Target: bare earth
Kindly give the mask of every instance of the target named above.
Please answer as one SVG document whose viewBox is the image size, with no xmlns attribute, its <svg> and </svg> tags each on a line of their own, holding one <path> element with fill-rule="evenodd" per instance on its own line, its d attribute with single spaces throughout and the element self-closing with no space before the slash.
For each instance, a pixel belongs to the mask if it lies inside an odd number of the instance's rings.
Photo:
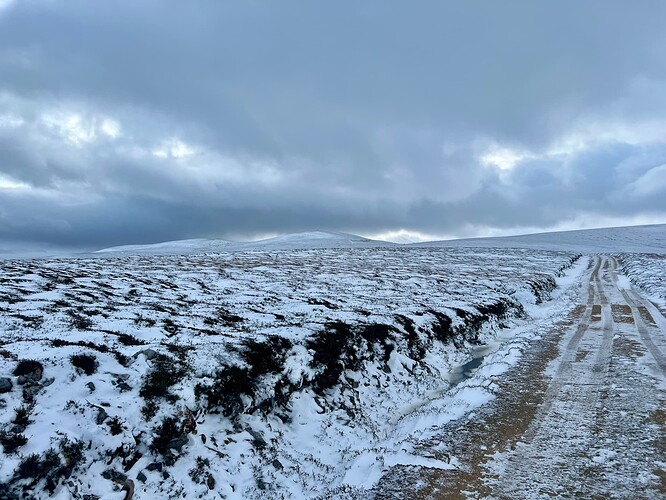
<svg viewBox="0 0 666 500">
<path fill-rule="evenodd" d="M 410 466 L 394 468 L 372 492 L 376 498 L 666 498 L 666 319 L 654 305 L 618 280 L 616 258 L 598 256 L 593 262 L 579 304 L 558 325 L 555 333 L 546 331 L 517 367 L 501 378 L 499 396 L 467 419 L 452 422 L 442 429 L 439 442 L 421 442 L 420 448 L 443 450 L 431 454 L 437 458 L 455 457 L 462 465 L 453 471 Z"/>
</svg>

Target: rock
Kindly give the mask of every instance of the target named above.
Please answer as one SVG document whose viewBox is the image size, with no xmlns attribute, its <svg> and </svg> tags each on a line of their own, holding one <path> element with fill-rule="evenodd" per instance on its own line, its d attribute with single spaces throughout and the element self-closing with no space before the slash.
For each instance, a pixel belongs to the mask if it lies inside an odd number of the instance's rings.
<svg viewBox="0 0 666 500">
<path fill-rule="evenodd" d="M 167 449 L 172 449 L 176 451 L 180 451 L 182 447 L 186 445 L 188 443 L 189 439 L 186 437 L 181 437 L 173 439 L 167 444 Z"/>
<path fill-rule="evenodd" d="M 88 382 L 86 385 L 86 386 L 92 394 L 96 389 L 96 387 L 93 382 Z"/>
<path fill-rule="evenodd" d="M 273 467 L 278 470 L 283 470 L 284 467 L 278 459 L 274 459 L 272 463 Z"/>
<path fill-rule="evenodd" d="M 110 480 L 117 483 L 124 483 L 127 479 L 126 475 L 113 469 L 107 469 L 101 474 L 103 478 Z"/>
<path fill-rule="evenodd" d="M 18 385 L 24 385 L 27 381 L 28 383 L 28 379 L 26 376 L 22 375 L 17 377 L 17 381 Z"/>
<path fill-rule="evenodd" d="M 137 475 L 137 480 L 141 482 L 141 483 L 145 483 L 147 481 L 147 477 L 146 476 L 143 472 L 139 472 Z"/>
<path fill-rule="evenodd" d="M 26 401 L 31 401 L 36 395 L 40 390 L 41 386 L 29 384 L 31 385 L 25 385 L 23 389 L 23 396 Z"/>
<path fill-rule="evenodd" d="M 11 379 L 4 377 L 0 379 L 0 393 L 4 393 L 8 392 L 12 390 L 13 386 Z"/>
<path fill-rule="evenodd" d="M 20 378 L 24 377 L 25 381 L 23 383 L 29 380 L 35 382 L 40 381 L 42 377 L 44 369 L 41 363 L 37 361 L 31 360 L 25 360 L 19 362 L 13 374 Z"/>
<path fill-rule="evenodd" d="M 144 355 L 145 359 L 149 361 L 155 359 L 158 355 L 158 354 L 155 350 L 148 348 L 150 349 L 146 349 L 136 352 L 133 357 L 136 358 L 140 355 Z"/>
<path fill-rule="evenodd" d="M 132 387 L 125 381 L 129 378 L 129 374 L 112 374 L 114 380 L 111 382 L 122 392 L 132 391 Z"/>
<path fill-rule="evenodd" d="M 252 436 L 253 440 L 253 445 L 258 448 L 262 448 L 266 446 L 267 444 L 265 440 L 262 435 L 258 432 L 248 427 L 247 432 Z"/>
<path fill-rule="evenodd" d="M 215 487 L 215 480 L 212 474 L 208 473 L 206 484 L 209 490 L 213 490 Z"/>
<path fill-rule="evenodd" d="M 162 471 L 163 465 L 162 463 L 158 462 L 153 462 L 146 467 L 146 470 L 151 471 Z"/>
<path fill-rule="evenodd" d="M 106 411 L 102 408 L 98 408 L 98 410 L 96 418 L 96 424 L 101 426 L 108 417 L 108 415 Z"/>
</svg>

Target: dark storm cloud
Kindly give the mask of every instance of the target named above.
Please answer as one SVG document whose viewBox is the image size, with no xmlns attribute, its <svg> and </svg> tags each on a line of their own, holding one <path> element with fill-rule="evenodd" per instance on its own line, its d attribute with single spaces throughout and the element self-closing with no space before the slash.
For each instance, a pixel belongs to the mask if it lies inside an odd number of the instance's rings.
<svg viewBox="0 0 666 500">
<path fill-rule="evenodd" d="M 106 2 L 23 0 L 0 10 L 0 238 L 95 246 L 194 237 L 305 230 L 314 228 L 379 233 L 403 228 L 433 234 L 465 234 L 473 228 L 551 227 L 595 218 L 658 217 L 666 215 L 666 155 L 666 66 L 664 62 L 666 6 L 663 2 L 423 2 L 409 6 L 401 2 L 226 2 L 126 1 Z"/>
</svg>

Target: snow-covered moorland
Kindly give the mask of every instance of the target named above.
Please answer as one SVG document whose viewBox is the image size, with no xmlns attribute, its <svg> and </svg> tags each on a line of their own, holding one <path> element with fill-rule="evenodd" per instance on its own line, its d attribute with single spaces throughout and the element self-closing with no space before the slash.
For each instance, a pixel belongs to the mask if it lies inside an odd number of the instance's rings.
<svg viewBox="0 0 666 500">
<path fill-rule="evenodd" d="M 524 322 L 534 305 L 548 300 L 558 277 L 577 260 L 575 254 L 511 249 L 359 248 L 242 252 L 203 256 L 166 256 L 0 261 L 0 444 L 0 495 L 59 498 L 123 497 L 122 487 L 134 490 L 134 498 L 221 495 L 225 497 L 321 497 L 371 487 L 391 464 L 421 464 L 445 468 L 453 465 L 415 454 L 408 436 L 457 415 L 490 396 L 494 386 L 463 386 L 455 405 L 429 416 L 426 406 L 462 380 L 460 367 L 477 352 L 510 351 L 510 326 Z"/>
</svg>

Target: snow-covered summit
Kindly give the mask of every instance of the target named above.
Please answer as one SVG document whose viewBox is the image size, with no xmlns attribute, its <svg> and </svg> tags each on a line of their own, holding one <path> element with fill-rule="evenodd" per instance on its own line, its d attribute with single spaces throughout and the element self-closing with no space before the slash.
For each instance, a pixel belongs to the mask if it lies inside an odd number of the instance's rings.
<svg viewBox="0 0 666 500">
<path fill-rule="evenodd" d="M 351 234 L 338 232 L 312 231 L 282 235 L 256 241 L 240 242 L 212 239 L 191 239 L 145 245 L 129 245 L 113 247 L 100 250 L 95 254 L 152 255 L 185 254 L 198 254 L 237 251 L 312 249 L 335 248 L 380 247 L 392 246 L 396 244 L 370 239 Z"/>
<path fill-rule="evenodd" d="M 282 235 L 257 241 L 237 244 L 237 249 L 259 249 L 263 250 L 274 249 L 328 248 L 346 248 L 365 247 L 392 246 L 395 244 L 383 241 L 373 240 L 352 234 L 339 232 L 312 231 Z"/>
</svg>

